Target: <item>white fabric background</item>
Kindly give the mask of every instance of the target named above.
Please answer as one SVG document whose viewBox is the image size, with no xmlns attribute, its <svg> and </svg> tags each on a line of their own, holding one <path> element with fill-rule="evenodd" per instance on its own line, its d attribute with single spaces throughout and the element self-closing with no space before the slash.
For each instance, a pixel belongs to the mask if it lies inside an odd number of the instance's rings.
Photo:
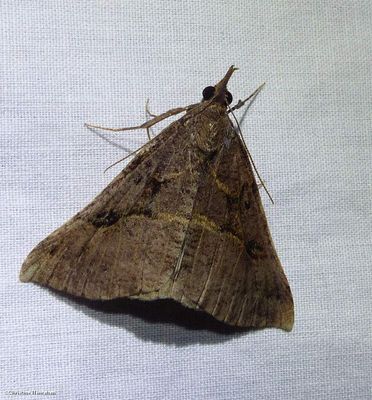
<svg viewBox="0 0 372 400">
<path fill-rule="evenodd" d="M 1 377 L 0 398 L 9 398 L 8 391 L 56 391 L 56 395 L 43 398 L 77 399 L 372 399 L 371 237 L 372 63 L 372 4 L 370 0 L 292 1 L 249 0 L 221 1 L 130 1 L 108 0 L 50 1 L 4 0 L 0 2 L 1 223 Z M 273 207 L 262 193 L 274 240 L 292 288 L 296 307 L 295 327 L 291 333 L 270 329 L 231 337 L 208 331 L 191 331 L 173 324 L 152 324 L 126 314 L 106 314 L 87 309 L 35 285 L 18 283 L 18 275 L 23 259 L 37 243 L 90 201 L 119 172 L 122 165 L 104 175 L 103 169 L 147 141 L 145 132 L 103 133 L 105 140 L 82 126 L 85 121 L 117 126 L 143 122 L 145 98 L 150 98 L 154 113 L 199 101 L 203 87 L 217 82 L 232 63 L 240 68 L 228 85 L 236 100 L 249 94 L 264 81 L 268 83 L 245 118 L 243 129 L 250 150 L 276 202 Z"/>
</svg>

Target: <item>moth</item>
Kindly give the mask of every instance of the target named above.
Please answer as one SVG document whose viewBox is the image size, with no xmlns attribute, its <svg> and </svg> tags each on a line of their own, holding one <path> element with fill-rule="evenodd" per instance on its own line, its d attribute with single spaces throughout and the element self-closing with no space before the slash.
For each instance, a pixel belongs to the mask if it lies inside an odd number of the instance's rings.
<svg viewBox="0 0 372 400">
<path fill-rule="evenodd" d="M 230 112 L 245 103 L 240 101 L 235 107 L 230 108 L 232 97 L 226 86 L 235 69 L 232 65 L 220 82 L 203 90 L 203 101 L 187 107 L 174 109 L 155 117 L 139 126 L 112 130 L 147 129 L 164 118 L 184 112 L 181 118 L 172 123 L 143 147 L 121 173 L 89 204 L 35 247 L 24 262 L 20 274 L 20 281 L 38 283 L 72 295 L 95 300 L 108 300 L 118 298 L 128 298 L 144 300 L 172 299 L 187 307 L 205 312 L 231 326 L 260 328 L 275 327 L 290 331 L 294 321 L 294 307 L 290 288 L 272 241 L 251 162 L 246 147 L 229 117 Z"/>
</svg>

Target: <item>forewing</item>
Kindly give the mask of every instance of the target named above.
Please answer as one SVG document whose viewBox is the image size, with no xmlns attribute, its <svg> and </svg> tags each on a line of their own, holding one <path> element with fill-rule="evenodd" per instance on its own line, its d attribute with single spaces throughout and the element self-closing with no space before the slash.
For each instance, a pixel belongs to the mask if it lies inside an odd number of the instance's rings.
<svg viewBox="0 0 372 400">
<path fill-rule="evenodd" d="M 293 324 L 293 302 L 290 289 L 272 241 L 251 166 L 245 150 L 237 134 L 231 130 L 220 151 L 209 161 L 209 171 L 199 186 L 188 231 L 185 238 L 183 255 L 178 274 L 172 288 L 172 297 L 190 307 L 199 308 L 211 314 L 216 318 L 231 325 L 246 327 L 263 327 L 272 326 L 291 331 Z"/>
<path fill-rule="evenodd" d="M 148 150 L 141 153 L 92 202 L 69 221 L 46 238 L 32 251 L 23 264 L 20 276 L 21 281 L 33 281 L 75 295 L 93 299 L 108 299 L 127 296 L 143 298 L 157 298 L 160 290 L 172 277 L 173 268 L 177 261 L 187 228 L 187 220 L 190 216 L 199 178 L 197 168 L 190 170 L 190 164 L 198 165 L 196 160 L 192 160 L 193 153 L 187 131 L 180 122 L 176 121 L 163 131 Z"/>
</svg>

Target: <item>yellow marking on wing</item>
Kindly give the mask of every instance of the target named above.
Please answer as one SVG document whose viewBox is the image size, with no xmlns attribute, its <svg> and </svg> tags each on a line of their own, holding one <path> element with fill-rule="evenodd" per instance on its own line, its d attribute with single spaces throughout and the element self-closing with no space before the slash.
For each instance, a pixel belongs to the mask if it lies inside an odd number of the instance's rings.
<svg viewBox="0 0 372 400">
<path fill-rule="evenodd" d="M 175 214 L 167 213 L 159 213 L 153 218 L 155 219 L 164 220 L 168 222 L 177 222 L 182 224 L 183 225 L 187 225 L 189 222 L 190 221 L 186 218 Z"/>
<path fill-rule="evenodd" d="M 131 215 L 126 216 L 125 215 L 124 220 L 144 220 L 149 218 L 150 217 L 143 215 L 145 214 L 133 214 Z"/>
<path fill-rule="evenodd" d="M 181 172 L 175 172 L 167 174 L 165 176 L 164 180 L 170 180 L 178 177 L 184 174 L 184 171 L 179 171 Z"/>
<path fill-rule="evenodd" d="M 231 239 L 236 241 L 240 244 L 244 244 L 242 240 L 238 237 L 230 232 L 225 232 L 225 236 L 226 235 Z"/>
<path fill-rule="evenodd" d="M 191 223 L 193 223 L 202 227 L 209 231 L 217 233 L 221 233 L 227 236 L 231 239 L 236 241 L 240 244 L 243 244 L 242 240 L 231 232 L 226 232 L 222 231 L 221 227 L 216 224 L 215 222 L 204 215 L 198 214 L 196 214 L 191 221 Z"/>
<path fill-rule="evenodd" d="M 162 182 L 168 181 L 179 177 L 179 176 L 183 175 L 185 171 L 180 171 L 178 172 L 173 172 L 168 174 L 162 175 L 158 173 L 153 176 L 157 181 Z"/>
<path fill-rule="evenodd" d="M 201 226 L 209 231 L 218 232 L 220 231 L 220 227 L 213 221 L 208 218 L 204 215 L 198 214 L 196 214 L 191 221 L 191 222 Z"/>
<path fill-rule="evenodd" d="M 218 188 L 219 189 L 226 194 L 231 197 L 235 197 L 236 196 L 235 193 L 232 192 L 226 184 L 225 184 L 218 178 L 215 170 L 211 168 L 211 173 L 213 177 Z"/>
<path fill-rule="evenodd" d="M 130 219 L 134 219 L 141 220 L 149 219 L 168 222 L 172 223 L 176 222 L 182 224 L 180 225 L 186 226 L 190 223 L 201 227 L 209 231 L 216 233 L 221 233 L 225 235 L 231 239 L 238 242 L 239 244 L 243 244 L 242 240 L 231 232 L 223 232 L 220 227 L 213 221 L 206 216 L 201 214 L 194 215 L 190 221 L 186 218 L 177 214 L 165 213 L 162 212 L 155 215 L 151 217 L 144 215 L 131 215 L 126 218 Z"/>
<path fill-rule="evenodd" d="M 196 214 L 191 221 L 191 223 L 195 223 L 197 225 L 201 226 L 206 229 L 212 232 L 219 233 L 221 233 L 229 237 L 229 238 L 238 242 L 241 244 L 243 243 L 240 238 L 230 232 L 224 232 L 222 231 L 220 226 L 219 226 L 213 221 L 204 215 L 198 214 Z"/>
</svg>

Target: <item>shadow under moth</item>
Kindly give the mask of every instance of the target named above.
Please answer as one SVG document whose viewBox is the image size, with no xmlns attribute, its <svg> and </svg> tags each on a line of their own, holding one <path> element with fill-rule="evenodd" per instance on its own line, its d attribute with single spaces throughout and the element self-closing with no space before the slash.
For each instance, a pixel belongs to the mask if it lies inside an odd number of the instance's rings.
<svg viewBox="0 0 372 400">
<path fill-rule="evenodd" d="M 203 90 L 203 101 L 187 107 L 173 109 L 136 127 L 108 130 L 147 129 L 163 119 L 181 112 L 186 113 L 148 142 L 116 178 L 89 204 L 35 247 L 24 262 L 20 274 L 20 281 L 38 283 L 72 295 L 95 300 L 109 300 L 117 298 L 128 298 L 144 300 L 172 299 L 187 307 L 205 312 L 231 326 L 260 328 L 275 327 L 290 331 L 294 321 L 294 311 L 291 291 L 271 238 L 249 155 L 237 128 L 230 122 L 229 113 L 246 103 L 239 101 L 235 107 L 230 108 L 232 97 L 226 85 L 235 69 L 232 65 L 220 82 Z"/>
</svg>

